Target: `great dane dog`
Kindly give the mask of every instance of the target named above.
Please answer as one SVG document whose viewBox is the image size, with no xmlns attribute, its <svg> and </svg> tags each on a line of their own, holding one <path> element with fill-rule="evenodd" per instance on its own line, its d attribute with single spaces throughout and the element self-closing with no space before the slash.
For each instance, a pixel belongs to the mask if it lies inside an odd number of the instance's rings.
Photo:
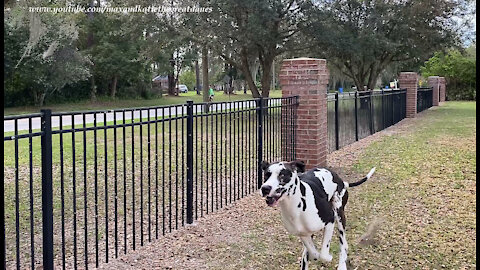
<svg viewBox="0 0 480 270">
<path fill-rule="evenodd" d="M 261 195 L 265 197 L 268 206 L 280 205 L 283 224 L 289 233 L 299 236 L 304 246 L 301 262 L 301 270 L 308 269 L 309 259 L 319 259 L 325 262 L 330 262 L 333 256 L 329 254 L 330 242 L 333 235 L 335 220 L 339 231 L 340 252 L 338 270 L 345 270 L 348 246 L 345 231 L 345 216 L 344 209 L 348 199 L 347 188 L 360 185 L 370 178 L 376 169 L 371 169 L 367 176 L 355 183 L 344 182 L 335 172 L 324 168 L 315 168 L 305 172 L 305 164 L 301 161 L 267 163 L 263 161 L 261 166 L 264 173 L 265 181 L 261 188 Z M 313 240 L 313 234 L 323 229 L 324 231 L 322 244 L 320 252 L 316 250 Z"/>
</svg>

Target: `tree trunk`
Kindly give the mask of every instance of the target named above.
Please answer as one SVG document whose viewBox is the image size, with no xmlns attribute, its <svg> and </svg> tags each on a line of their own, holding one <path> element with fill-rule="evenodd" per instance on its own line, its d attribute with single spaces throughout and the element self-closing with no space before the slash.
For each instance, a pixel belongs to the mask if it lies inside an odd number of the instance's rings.
<svg viewBox="0 0 480 270">
<path fill-rule="evenodd" d="M 112 84 L 110 91 L 110 95 L 114 100 L 116 96 L 116 92 L 117 84 L 118 76 L 116 75 L 113 77 Z"/>
<path fill-rule="evenodd" d="M 229 80 L 228 86 L 229 90 L 228 88 L 229 93 L 233 93 L 232 94 L 234 93 L 233 78 L 234 77 L 230 77 Z"/>
<path fill-rule="evenodd" d="M 203 102 L 208 102 L 209 100 L 209 94 L 208 96 L 209 89 L 209 85 L 208 66 L 208 50 L 206 46 L 202 46 L 202 68 L 203 84 L 202 88 L 203 96 Z M 207 105 L 205 106 L 204 107 L 204 112 L 208 112 L 209 110 L 209 106 Z"/>
<path fill-rule="evenodd" d="M 90 97 L 91 101 L 96 101 L 96 98 L 97 88 L 95 84 L 95 81 L 93 73 L 90 79 L 91 84 Z"/>
<path fill-rule="evenodd" d="M 39 92 L 35 91 L 34 94 L 34 100 L 35 106 L 40 107 L 44 105 L 44 101 L 46 96 L 46 93 L 44 92 Z"/>
<path fill-rule="evenodd" d="M 174 57 L 173 52 L 170 56 L 170 60 L 171 70 L 168 74 L 167 76 L 168 78 L 168 95 L 173 96 L 175 96 L 176 91 L 175 90 L 175 77 L 174 73 L 175 67 Z"/>
<path fill-rule="evenodd" d="M 200 79 L 199 75 L 200 77 L 199 65 L 198 60 L 195 60 L 195 68 L 196 84 L 196 94 L 199 95 L 200 95 Z"/>
<path fill-rule="evenodd" d="M 377 79 L 378 79 L 379 74 L 378 72 L 374 72 L 369 78 L 369 82 L 367 86 L 368 88 L 369 89 L 373 90 L 375 88 Z"/>
<path fill-rule="evenodd" d="M 255 98 L 259 98 L 260 94 L 258 90 L 252 77 L 252 73 L 251 73 L 247 54 L 245 50 L 246 49 L 242 49 L 241 58 L 241 68 L 248 86 L 252 93 L 252 97 Z"/>
<path fill-rule="evenodd" d="M 272 63 L 272 76 L 271 74 L 272 80 L 272 85 L 271 83 L 272 90 L 275 90 L 276 88 L 276 84 L 275 69 L 275 60 L 273 60 Z"/>
<path fill-rule="evenodd" d="M 361 77 L 359 74 L 355 74 L 353 75 L 354 77 L 354 81 L 356 88 L 357 86 L 357 91 L 364 91 L 364 84 L 365 78 Z"/>
<path fill-rule="evenodd" d="M 248 87 L 251 91 L 252 93 L 252 97 L 255 98 L 259 98 L 260 96 L 260 94 L 252 78 L 250 72 L 249 74 L 249 70 L 242 67 L 243 72 L 245 76 L 245 79 L 247 83 Z"/>
<path fill-rule="evenodd" d="M 167 75 L 168 79 L 168 95 L 173 96 L 175 96 L 175 83 L 174 74 L 172 73 L 170 73 Z"/>
<path fill-rule="evenodd" d="M 368 89 L 373 90 L 375 87 L 377 79 L 379 75 L 380 66 L 375 66 L 377 65 L 373 64 L 370 67 L 369 77 L 368 80 L 367 87 Z"/>
<path fill-rule="evenodd" d="M 257 81 L 257 77 L 260 66 L 260 63 L 259 62 L 255 60 L 251 65 L 251 67 L 249 67 L 251 71 L 251 75 L 253 79 L 254 83 L 255 82 Z"/>
<path fill-rule="evenodd" d="M 263 60 L 262 63 L 262 73 L 261 84 L 262 90 L 261 88 L 262 93 L 262 97 L 269 97 L 270 88 L 271 84 L 272 76 L 272 67 L 274 58 L 269 57 Z"/>
<path fill-rule="evenodd" d="M 174 82 L 175 86 L 177 86 L 179 81 L 179 75 L 181 70 L 181 66 L 182 66 L 181 62 L 179 61 L 177 66 L 176 67 L 176 71 L 174 68 Z M 180 92 L 179 88 L 177 87 L 175 87 L 175 95 L 178 96 L 179 96 Z M 174 64 L 177 64 L 177 61 L 175 61 Z M 178 57 L 178 51 L 177 53 L 177 59 Z"/>
</svg>

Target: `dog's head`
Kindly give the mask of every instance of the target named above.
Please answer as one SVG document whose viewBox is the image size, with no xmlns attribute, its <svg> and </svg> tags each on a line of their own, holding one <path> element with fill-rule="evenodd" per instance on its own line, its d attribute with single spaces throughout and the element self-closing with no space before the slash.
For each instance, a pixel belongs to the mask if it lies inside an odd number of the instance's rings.
<svg viewBox="0 0 480 270">
<path fill-rule="evenodd" d="M 284 195 L 290 186 L 296 184 L 291 180 L 297 178 L 299 173 L 303 173 L 305 170 L 305 165 L 303 161 L 281 162 L 276 162 L 271 164 L 263 160 L 261 167 L 262 171 L 263 169 L 265 182 L 261 187 L 261 193 L 263 197 L 266 197 L 266 201 L 267 205 L 272 206 L 276 206 L 280 200 L 284 199 Z"/>
</svg>

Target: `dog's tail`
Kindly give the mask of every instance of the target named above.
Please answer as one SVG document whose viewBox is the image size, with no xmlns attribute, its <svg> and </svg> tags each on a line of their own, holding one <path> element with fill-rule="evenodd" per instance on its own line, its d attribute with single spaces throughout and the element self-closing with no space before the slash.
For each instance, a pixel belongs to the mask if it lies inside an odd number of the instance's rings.
<svg viewBox="0 0 480 270">
<path fill-rule="evenodd" d="M 359 185 L 363 183 L 369 179 L 373 174 L 375 172 L 375 168 L 376 167 L 372 168 L 368 174 L 364 178 L 359 181 L 352 183 L 346 183 L 345 181 L 346 186 L 349 187 L 354 187 Z"/>
</svg>

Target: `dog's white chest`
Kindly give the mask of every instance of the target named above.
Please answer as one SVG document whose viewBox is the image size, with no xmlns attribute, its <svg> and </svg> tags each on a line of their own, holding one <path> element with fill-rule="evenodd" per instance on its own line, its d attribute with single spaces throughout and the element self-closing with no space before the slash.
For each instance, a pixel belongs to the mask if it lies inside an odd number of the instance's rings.
<svg viewBox="0 0 480 270">
<path fill-rule="evenodd" d="M 288 232 L 295 235 L 302 236 L 310 235 L 324 228 L 325 224 L 318 215 L 318 212 L 313 201 L 314 200 L 313 196 L 307 196 L 306 202 L 309 206 L 306 207 L 305 211 L 302 210 L 302 207 L 298 207 L 300 200 L 296 201 L 294 200 L 282 202 L 284 203 L 281 206 L 281 214 L 283 223 Z M 307 194 L 312 191 L 307 189 Z"/>
</svg>

